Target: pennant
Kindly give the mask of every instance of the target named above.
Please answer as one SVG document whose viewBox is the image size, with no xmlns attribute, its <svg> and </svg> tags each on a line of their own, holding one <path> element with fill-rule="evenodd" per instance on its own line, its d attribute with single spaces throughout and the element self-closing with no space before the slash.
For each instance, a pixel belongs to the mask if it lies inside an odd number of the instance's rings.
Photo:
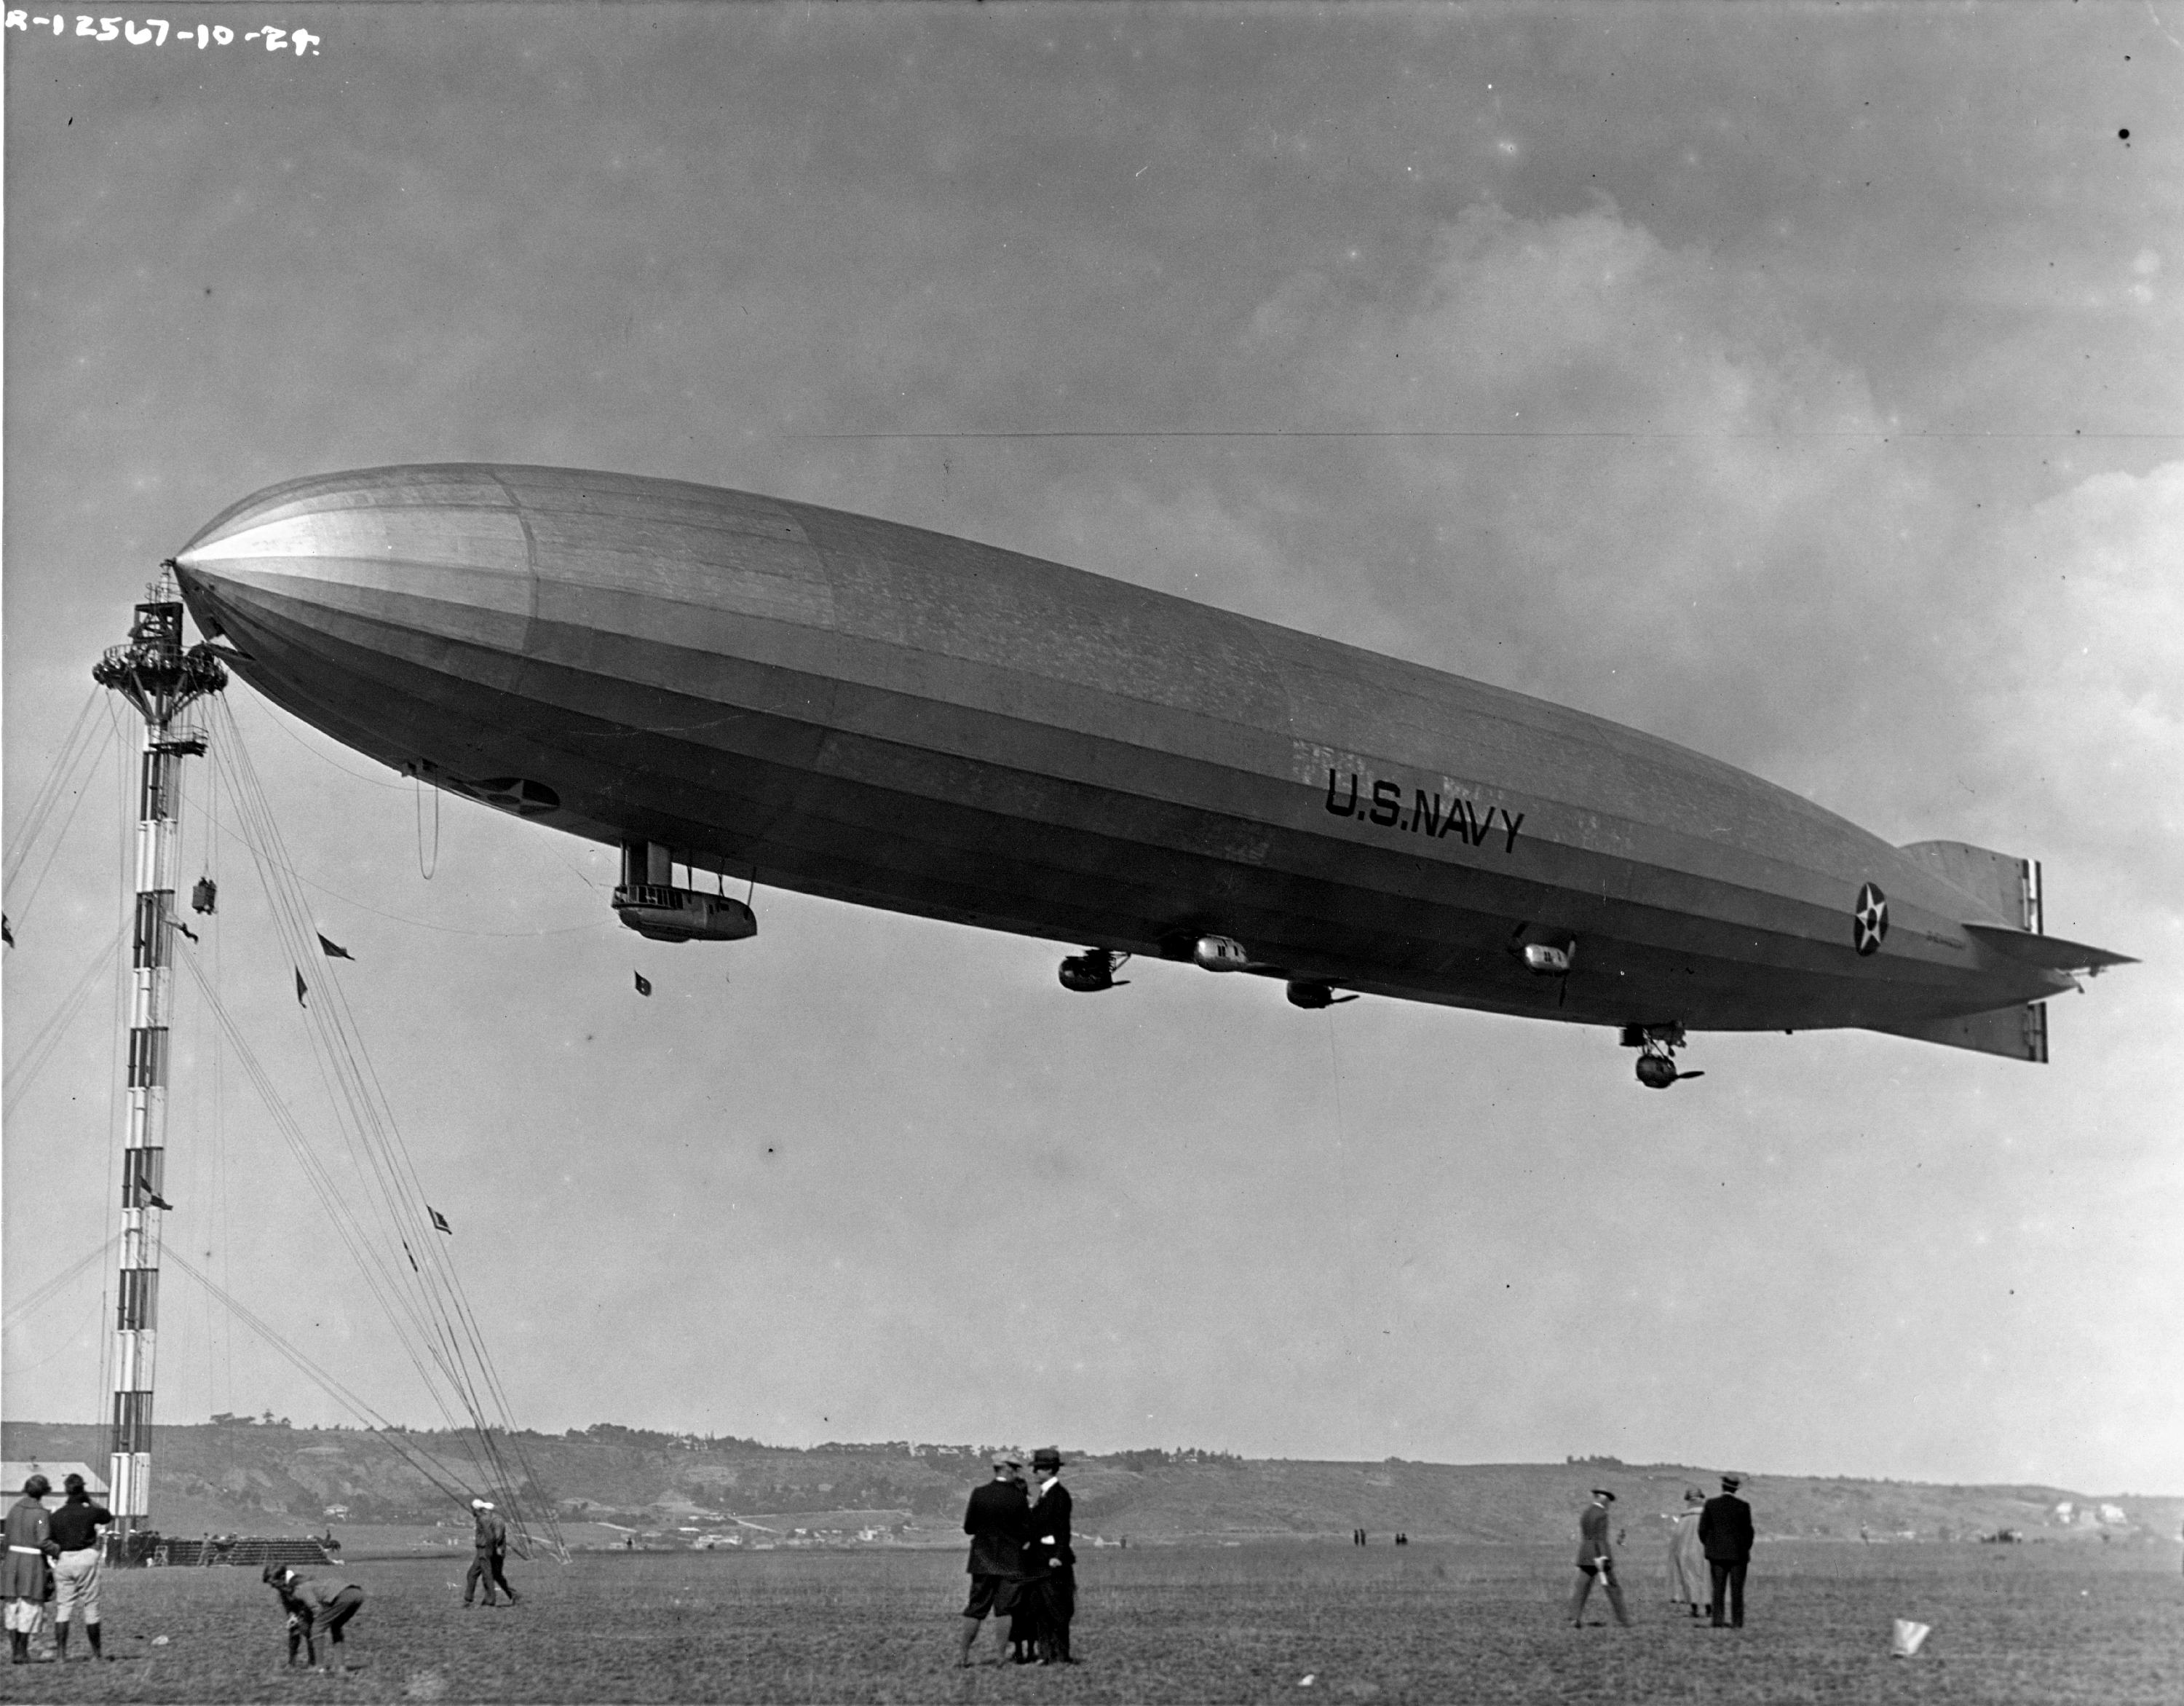
<svg viewBox="0 0 2184 1706">
<path fill-rule="evenodd" d="M 452 1235 L 452 1227 L 445 1217 L 429 1205 L 426 1205 L 428 1215 L 434 1228 L 442 1233 Z"/>
<path fill-rule="evenodd" d="M 296 969 L 294 974 L 297 997 L 300 1006 L 308 1007 L 306 998 L 308 986 L 302 976 L 299 969 Z"/>
<path fill-rule="evenodd" d="M 12 946 L 15 945 L 10 925 L 3 914 L 0 914 L 0 941 L 4 941 L 6 945 Z"/>
<path fill-rule="evenodd" d="M 642 996 L 649 997 L 652 993 L 652 984 L 640 973 L 636 973 L 634 976 L 635 991 Z"/>
<path fill-rule="evenodd" d="M 153 1190 L 151 1183 L 151 1165 L 148 1155 L 142 1149 L 133 1151 L 136 1157 L 131 1166 L 136 1193 L 151 1206 L 163 1211 L 172 1212 L 172 1205 Z"/>
<path fill-rule="evenodd" d="M 326 957 L 354 960 L 354 956 L 344 948 L 331 940 L 322 934 L 318 934 L 318 939 Z"/>
<path fill-rule="evenodd" d="M 177 918 L 170 918 L 166 921 L 175 928 L 191 940 L 193 944 L 201 942 L 197 934 Z"/>
</svg>

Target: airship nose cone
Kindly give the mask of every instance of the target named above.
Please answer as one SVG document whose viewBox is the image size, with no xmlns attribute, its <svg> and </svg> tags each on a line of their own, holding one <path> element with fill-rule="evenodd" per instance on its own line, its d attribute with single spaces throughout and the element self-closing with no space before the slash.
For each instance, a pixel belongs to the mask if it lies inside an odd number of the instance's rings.
<svg viewBox="0 0 2184 1706">
<path fill-rule="evenodd" d="M 377 650 L 437 638 L 514 640 L 531 611 L 532 568 L 523 523 L 505 487 L 477 470 L 404 468 L 358 471 L 288 483 L 254 494 L 214 519 L 176 555 L 177 577 L 192 615 L 206 634 L 222 636 L 270 668 L 279 655 L 320 653 L 326 644 Z"/>
<path fill-rule="evenodd" d="M 187 553 L 176 559 L 176 577 L 183 599 L 201 634 L 214 638 L 226 637 L 227 632 L 220 607 L 218 576 L 195 561 Z"/>
</svg>

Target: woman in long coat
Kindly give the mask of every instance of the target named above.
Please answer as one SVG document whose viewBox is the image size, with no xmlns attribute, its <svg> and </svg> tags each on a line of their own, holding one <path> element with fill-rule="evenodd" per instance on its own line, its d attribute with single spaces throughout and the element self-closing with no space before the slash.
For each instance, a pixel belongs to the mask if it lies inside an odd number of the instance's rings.
<svg viewBox="0 0 2184 1706">
<path fill-rule="evenodd" d="M 1692 1618 L 1701 1615 L 1701 1608 L 1711 1601 L 1710 1575 L 1698 1531 L 1704 1497 L 1697 1489 L 1686 1489 L 1684 1510 L 1676 1517 L 1669 1538 L 1668 1564 L 1671 1602 L 1688 1604 Z"/>
<path fill-rule="evenodd" d="M 50 1492 L 50 1484 L 43 1475 L 33 1474 L 25 1482 L 22 1497 L 8 1511 L 5 1520 L 6 1552 L 4 1564 L 0 1564 L 0 1597 L 5 1600 L 4 1621 L 10 1637 L 12 1662 L 18 1664 L 31 1662 L 30 1638 L 38 1629 L 44 1604 L 50 1596 L 46 1547 L 50 1537 L 48 1516 L 42 1500 Z"/>
</svg>

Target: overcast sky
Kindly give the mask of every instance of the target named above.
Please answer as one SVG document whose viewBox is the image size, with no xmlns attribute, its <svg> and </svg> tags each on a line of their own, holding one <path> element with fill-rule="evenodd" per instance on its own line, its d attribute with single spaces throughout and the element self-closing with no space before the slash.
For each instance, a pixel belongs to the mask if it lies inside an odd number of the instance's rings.
<svg viewBox="0 0 2184 1706">
<path fill-rule="evenodd" d="M 1611 1033 L 1371 1000 L 1302 1014 L 1270 983 L 1147 964 L 1117 994 L 1065 994 L 1052 946 L 759 890 L 760 937 L 733 947 L 644 944 L 612 921 L 610 855 L 449 798 L 429 881 L 411 787 L 235 689 L 231 705 L 355 1011 L 523 1423 L 554 1430 L 604 1420 L 800 1441 L 903 1438 L 1472 1461 L 1597 1453 L 1769 1470 L 2183 1491 L 2184 577 L 2184 6 L 2051 7 L 209 8 L 181 20 L 309 28 L 315 53 L 6 34 L 5 767 L 12 835 L 156 564 L 223 506 L 279 479 L 390 462 L 477 459 L 604 468 L 746 488 L 963 533 L 1580 705 L 1753 770 L 1895 841 L 1961 839 L 2045 862 L 2048 929 L 2144 959 L 2054 1003 L 2047 1068 L 1860 1033 L 1696 1038 L 1699 1083 L 1646 1092 Z M 109 938 L 123 902 L 123 797 L 111 748 L 42 883 L 8 893 L 5 1285 L 13 1301 L 63 1271 L 110 1230 L 117 1053 L 110 973 L 31 1080 L 25 1051 Z M 183 982 L 167 1239 L 388 1414 L 433 1415 L 283 1145 Z M 335 1143 L 248 856 L 196 764 L 185 864 L 223 883 L 203 962 L 300 1116 Z M 343 1414 L 173 1272 L 164 1291 L 159 1416 Z M 103 1262 L 5 1335 L 5 1414 L 87 1420 L 102 1410 Z M 842 439 L 886 432 L 1117 436 Z M 1142 437 L 1282 429 L 1346 438 Z"/>
</svg>

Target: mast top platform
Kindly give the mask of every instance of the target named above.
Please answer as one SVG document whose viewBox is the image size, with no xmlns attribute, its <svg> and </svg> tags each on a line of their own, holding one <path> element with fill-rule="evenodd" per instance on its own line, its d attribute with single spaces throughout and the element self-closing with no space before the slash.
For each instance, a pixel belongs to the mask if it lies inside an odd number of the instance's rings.
<svg viewBox="0 0 2184 1706">
<path fill-rule="evenodd" d="M 164 730 L 176 716 L 198 698 L 225 689 L 228 672 L 206 644 L 185 648 L 182 638 L 183 609 L 171 560 L 161 565 L 161 574 L 148 589 L 148 600 L 137 604 L 126 644 L 108 649 L 91 672 L 96 683 L 123 694 L 153 728 Z"/>
</svg>

